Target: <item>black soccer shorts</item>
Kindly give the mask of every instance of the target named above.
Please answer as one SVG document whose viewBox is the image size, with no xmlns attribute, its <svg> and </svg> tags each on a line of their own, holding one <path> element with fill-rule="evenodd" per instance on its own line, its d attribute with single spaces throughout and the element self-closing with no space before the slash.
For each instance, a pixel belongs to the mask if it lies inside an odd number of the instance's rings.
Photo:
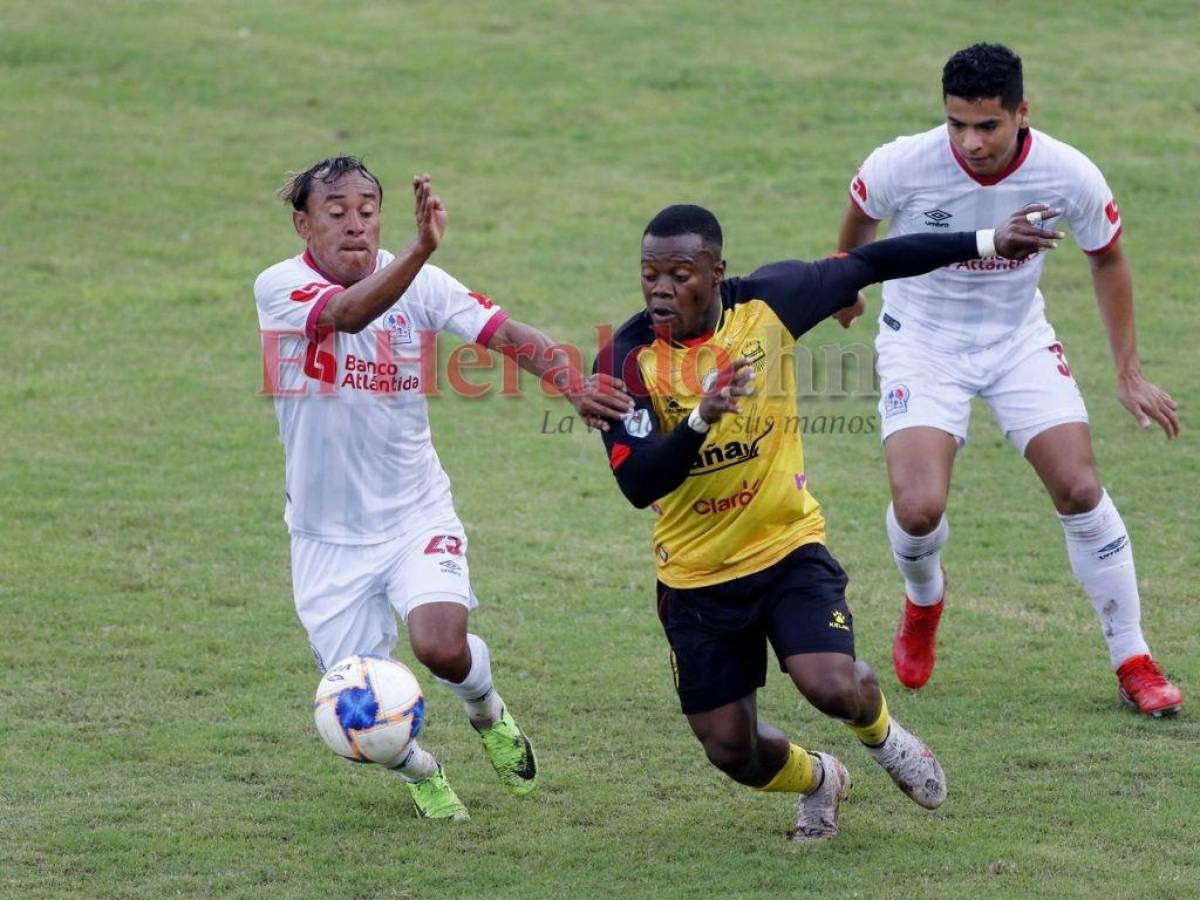
<svg viewBox="0 0 1200 900">
<path fill-rule="evenodd" d="M 822 544 L 812 543 L 802 545 L 769 569 L 703 588 L 677 589 L 658 583 L 658 613 L 671 648 L 671 659 L 682 711 L 686 714 L 706 712 L 739 699 L 765 685 L 767 666 L 766 644 L 769 640 L 782 669 L 785 658 L 801 653 L 836 652 L 854 656 L 853 619 L 845 598 L 848 575 Z"/>
</svg>

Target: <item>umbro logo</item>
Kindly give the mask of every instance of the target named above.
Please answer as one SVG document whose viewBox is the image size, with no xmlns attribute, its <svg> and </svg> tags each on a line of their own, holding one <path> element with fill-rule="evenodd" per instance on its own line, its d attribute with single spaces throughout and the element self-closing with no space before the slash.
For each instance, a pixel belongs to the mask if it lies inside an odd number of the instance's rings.
<svg viewBox="0 0 1200 900">
<path fill-rule="evenodd" d="M 950 228 L 946 221 L 952 218 L 952 214 L 940 209 L 935 209 L 922 213 L 926 218 L 925 224 L 930 227 L 943 228 Z"/>
</svg>

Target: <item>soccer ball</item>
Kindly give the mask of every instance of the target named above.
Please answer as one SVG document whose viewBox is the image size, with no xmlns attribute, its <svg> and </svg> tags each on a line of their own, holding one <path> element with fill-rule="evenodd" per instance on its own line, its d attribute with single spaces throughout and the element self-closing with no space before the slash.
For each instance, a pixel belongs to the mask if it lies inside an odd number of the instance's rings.
<svg viewBox="0 0 1200 900">
<path fill-rule="evenodd" d="M 424 701 L 420 686 L 412 672 L 401 663 L 379 656 L 354 655 L 344 659 L 328 669 L 317 688 L 314 704 L 316 726 L 323 740 L 338 755 L 359 762 L 373 762 L 392 768 L 403 762 L 412 741 L 420 732 L 424 716 Z"/>
</svg>

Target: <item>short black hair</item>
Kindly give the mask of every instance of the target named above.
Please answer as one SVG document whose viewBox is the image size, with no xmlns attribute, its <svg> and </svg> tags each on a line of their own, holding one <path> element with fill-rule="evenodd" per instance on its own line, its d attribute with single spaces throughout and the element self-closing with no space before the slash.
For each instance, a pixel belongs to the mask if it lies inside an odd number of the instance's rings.
<svg viewBox="0 0 1200 900">
<path fill-rule="evenodd" d="M 1020 57 L 1006 46 L 999 44 L 978 43 L 955 53 L 946 63 L 942 76 L 943 98 L 953 95 L 973 102 L 998 97 L 1003 108 L 1013 113 L 1024 98 L 1022 63 Z"/>
<path fill-rule="evenodd" d="M 701 206 L 689 204 L 677 204 L 666 207 L 653 217 L 644 230 L 643 236 L 668 237 L 691 234 L 699 235 L 706 249 L 712 252 L 715 260 L 720 260 L 723 243 L 723 236 L 720 224 L 714 214 Z"/>
<path fill-rule="evenodd" d="M 379 202 L 382 203 L 383 189 L 378 179 L 366 167 L 360 158 L 353 156 L 336 156 L 319 161 L 301 173 L 289 173 L 286 182 L 279 192 L 280 198 L 286 203 L 290 203 L 294 210 L 305 210 L 307 202 L 314 182 L 318 181 L 325 184 L 332 184 L 347 174 L 357 172 L 375 183 L 379 193 Z"/>
</svg>

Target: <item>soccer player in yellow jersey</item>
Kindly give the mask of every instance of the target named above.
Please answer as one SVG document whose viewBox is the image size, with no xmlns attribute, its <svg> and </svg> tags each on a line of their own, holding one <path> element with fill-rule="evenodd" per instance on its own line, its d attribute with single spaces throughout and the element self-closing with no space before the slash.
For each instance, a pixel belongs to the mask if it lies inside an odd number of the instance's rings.
<svg viewBox="0 0 1200 900">
<path fill-rule="evenodd" d="M 743 278 L 726 278 L 720 225 L 710 212 L 695 205 L 668 206 L 643 231 L 640 278 L 646 308 L 623 325 L 597 358 L 597 372 L 622 379 L 636 406 L 603 435 L 613 472 L 624 495 L 638 508 L 653 505 L 658 515 L 652 544 L 658 571 L 658 610 L 671 650 L 681 708 L 710 761 L 730 777 L 755 789 L 799 794 L 792 838 L 808 841 L 836 834 L 838 805 L 851 783 L 844 765 L 828 753 L 809 753 L 756 715 L 756 690 L 765 684 L 767 641 L 801 693 L 820 711 L 844 721 L 905 793 L 924 808 L 937 808 L 946 797 L 946 779 L 936 758 L 922 742 L 891 718 L 872 668 L 855 658 L 852 615 L 845 599 L 847 576 L 826 548 L 824 518 L 807 484 L 796 410 L 795 371 L 789 351 L 796 338 L 841 308 L 854 304 L 861 286 L 988 255 L 1020 259 L 1052 247 L 1061 234 L 1033 224 L 1060 213 L 1038 204 L 1024 208 L 993 231 L 915 235 L 881 241 L 817 262 L 784 261 L 770 264 Z"/>
</svg>

